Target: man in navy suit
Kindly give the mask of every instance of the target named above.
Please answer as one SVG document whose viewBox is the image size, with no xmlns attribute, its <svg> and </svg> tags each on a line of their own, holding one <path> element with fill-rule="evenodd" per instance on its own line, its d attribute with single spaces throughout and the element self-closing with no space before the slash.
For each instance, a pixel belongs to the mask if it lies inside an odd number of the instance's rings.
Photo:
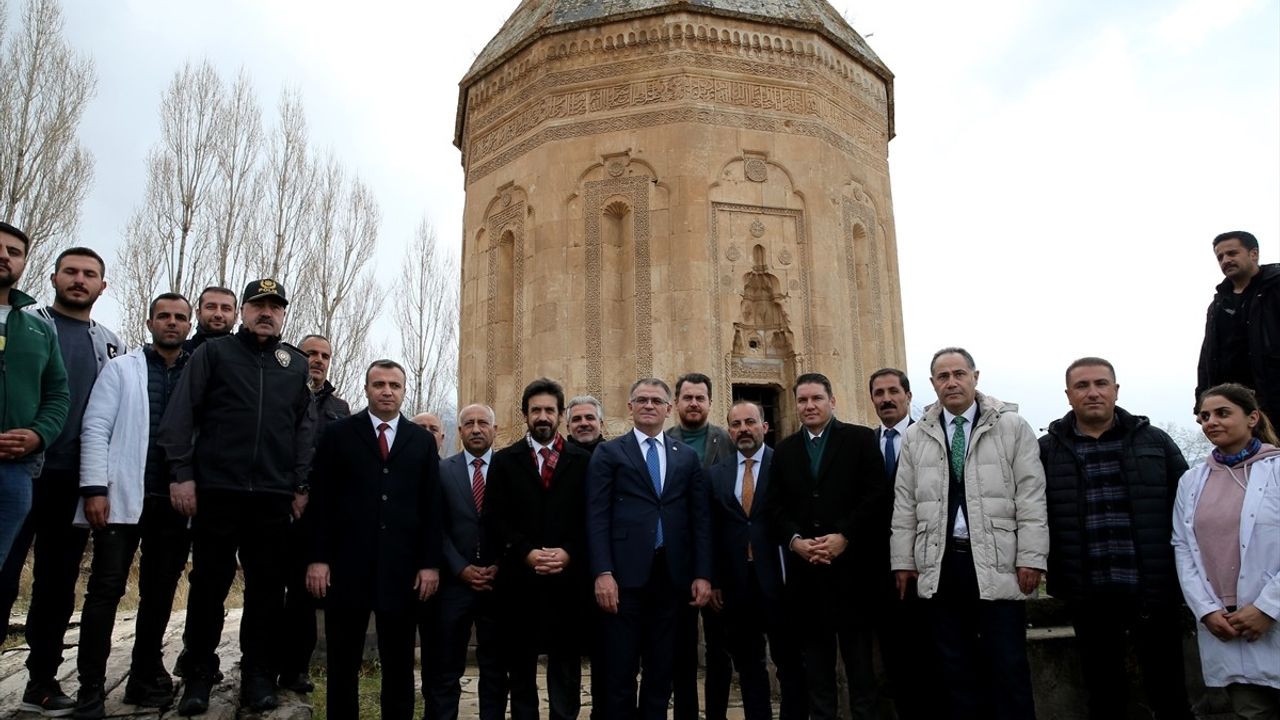
<svg viewBox="0 0 1280 720">
<path fill-rule="evenodd" d="M 915 579 L 911 579 L 904 597 L 899 598 L 890 576 L 884 584 L 885 622 L 879 623 L 877 629 L 880 651 L 897 715 L 903 720 L 934 718 L 944 714 L 938 702 L 938 693 L 927 692 L 918 678 L 935 677 L 941 672 L 931 636 L 926 630 L 926 624 L 917 621 L 928 612 L 922 600 L 916 595 Z M 888 482 L 893 483 L 902 446 L 908 427 L 914 423 L 910 416 L 912 397 L 908 376 L 902 371 L 894 368 L 882 368 L 871 374 L 868 384 L 870 399 L 882 424 L 876 430 Z"/>
<path fill-rule="evenodd" d="M 418 628 L 422 639 L 424 714 L 429 720 L 456 720 L 459 715 L 461 679 L 466 667 L 468 646 L 475 628 L 480 720 L 502 720 L 506 715 L 507 681 L 500 650 L 502 645 L 494 590 L 498 567 L 481 521 L 497 426 L 494 411 L 489 406 L 474 404 L 463 407 L 458 416 L 458 432 L 465 450 L 440 462 L 440 478 L 443 533 L 441 539 L 445 570 L 437 597 L 427 604 Z"/>
<path fill-rule="evenodd" d="M 711 603 L 722 615 L 732 663 L 737 668 L 746 720 L 768 720 L 772 718 L 771 691 L 765 657 L 766 635 L 782 689 L 781 719 L 807 718 L 808 704 L 807 690 L 799 648 L 785 623 L 786 616 L 782 606 L 783 576 L 780 546 L 769 537 L 763 501 L 774 451 L 763 444 L 768 428 L 759 405 L 740 399 L 728 411 L 728 432 L 738 451 L 712 466 L 709 471 L 715 568 L 715 586 Z"/>
<path fill-rule="evenodd" d="M 671 392 L 661 379 L 647 378 L 632 384 L 628 406 L 635 430 L 601 445 L 590 459 L 587 484 L 587 544 L 596 600 L 605 614 L 602 630 L 606 653 L 607 717 L 619 720 L 665 720 L 672 687 L 671 662 L 675 648 L 677 617 L 681 602 L 701 607 L 711 599 L 711 537 L 706 479 L 697 457 L 690 447 L 663 435 L 663 424 L 670 411 Z M 643 669 L 638 706 L 635 676 Z"/>
<path fill-rule="evenodd" d="M 306 576 L 307 589 L 318 598 L 327 598 L 325 617 L 328 679 L 327 714 L 335 720 L 359 718 L 358 680 L 370 612 L 375 616 L 382 675 L 381 718 L 410 720 L 414 710 L 414 632 L 419 604 L 432 595 L 439 585 L 440 550 L 438 477 L 439 461 L 434 442 L 426 432 L 399 413 L 404 397 L 404 369 L 391 360 L 377 360 L 366 371 L 367 411 L 332 423 L 324 431 L 310 480 L 311 556 Z"/>
</svg>

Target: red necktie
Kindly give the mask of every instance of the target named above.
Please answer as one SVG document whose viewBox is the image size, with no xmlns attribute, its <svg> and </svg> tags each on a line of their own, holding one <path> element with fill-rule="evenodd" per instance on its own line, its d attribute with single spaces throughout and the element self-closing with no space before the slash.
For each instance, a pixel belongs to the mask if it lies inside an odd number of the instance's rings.
<svg viewBox="0 0 1280 720">
<path fill-rule="evenodd" d="M 542 465 L 540 473 L 542 484 L 544 489 L 549 489 L 551 483 L 552 475 L 554 471 L 549 462 L 551 451 L 548 447 L 543 447 L 538 451 L 542 458 Z"/>
<path fill-rule="evenodd" d="M 383 422 L 378 425 L 378 440 L 380 453 L 381 457 L 384 462 L 389 458 L 389 446 L 386 434 L 386 432 L 390 427 L 388 423 Z"/>
<path fill-rule="evenodd" d="M 472 479 L 472 486 L 473 498 L 478 512 L 482 511 L 484 496 L 484 477 L 481 469 L 485 461 L 481 458 L 476 458 L 472 463 L 474 467 L 474 471 Z"/>
</svg>

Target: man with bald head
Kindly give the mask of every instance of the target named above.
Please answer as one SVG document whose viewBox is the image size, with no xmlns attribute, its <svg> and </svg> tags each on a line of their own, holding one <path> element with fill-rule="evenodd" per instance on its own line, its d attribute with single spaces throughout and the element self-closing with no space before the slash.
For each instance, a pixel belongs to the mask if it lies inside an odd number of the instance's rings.
<svg viewBox="0 0 1280 720">
<path fill-rule="evenodd" d="M 493 589 L 498 569 L 480 523 L 497 426 L 494 410 L 486 405 L 472 404 L 463 408 L 458 417 L 458 432 L 465 449 L 441 462 L 440 477 L 442 504 L 444 568 L 436 601 L 431 603 L 420 628 L 423 638 L 423 693 L 426 704 L 426 717 L 441 720 L 457 720 L 461 687 L 473 625 L 476 633 L 476 655 L 479 668 L 479 716 L 481 720 L 501 720 L 505 715 L 507 684 L 500 653 L 501 647 Z"/>
<path fill-rule="evenodd" d="M 425 412 L 414 416 L 410 421 L 427 430 L 434 438 L 436 442 L 438 451 L 443 457 L 444 451 L 444 439 L 443 424 L 439 416 L 434 413 L 429 412 Z"/>
</svg>

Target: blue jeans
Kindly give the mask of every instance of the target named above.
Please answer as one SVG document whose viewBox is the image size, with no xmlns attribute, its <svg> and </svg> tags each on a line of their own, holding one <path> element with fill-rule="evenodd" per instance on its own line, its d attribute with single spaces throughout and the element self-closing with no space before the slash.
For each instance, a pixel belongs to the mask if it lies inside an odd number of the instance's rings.
<svg viewBox="0 0 1280 720">
<path fill-rule="evenodd" d="M 29 458 L 17 461 L 0 461 L 0 566 L 2 566 L 16 537 L 19 533 L 31 508 L 33 499 L 33 464 Z"/>
</svg>

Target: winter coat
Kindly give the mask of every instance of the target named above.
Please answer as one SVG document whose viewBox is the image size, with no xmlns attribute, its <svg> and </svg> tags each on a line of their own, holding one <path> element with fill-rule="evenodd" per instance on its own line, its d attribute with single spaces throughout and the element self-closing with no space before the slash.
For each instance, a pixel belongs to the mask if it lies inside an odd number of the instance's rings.
<svg viewBox="0 0 1280 720">
<path fill-rule="evenodd" d="M 1256 461 L 1251 465 L 1240 521 L 1241 564 L 1236 596 L 1237 608 L 1252 605 L 1275 620 L 1280 618 L 1280 455 Z M 1212 635 L 1203 623 L 1198 623 L 1198 642 L 1205 685 L 1219 688 L 1232 683 L 1247 683 L 1280 689 L 1280 624 L 1274 625 L 1264 636 L 1253 642 L 1237 639 L 1225 642 Z M 1180 481 L 1173 519 L 1173 543 L 1183 595 L 1194 616 L 1199 619 L 1212 612 L 1225 608 L 1208 581 L 1194 529 L 1196 507 L 1209 473 L 1209 460 L 1186 472 Z"/>
<path fill-rule="evenodd" d="M 56 334 L 50 323 L 41 319 L 34 313 L 21 311 L 35 303 L 34 299 L 12 287 L 9 292 L 9 301 L 12 307 L 6 322 L 3 368 L 0 372 L 0 432 L 24 427 L 33 430 L 40 438 L 40 446 L 33 455 L 37 456 L 60 435 L 69 408 L 70 400 L 66 375 Z"/>
<path fill-rule="evenodd" d="M 1249 353 L 1253 382 L 1250 386 L 1256 391 L 1263 410 L 1271 419 L 1280 415 L 1280 264 L 1261 265 L 1260 270 L 1247 289 L 1250 294 L 1247 316 Z M 1224 296 L 1234 293 L 1231 280 L 1225 280 L 1217 286 L 1217 291 L 1208 309 L 1204 336 L 1198 368 L 1196 400 L 1203 391 L 1222 381 L 1221 350 L 1217 345 L 1218 332 L 1216 322 L 1218 307 Z"/>
<path fill-rule="evenodd" d="M 148 393 L 148 368 L 144 350 L 139 348 L 108 363 L 99 374 L 92 391 L 82 420 L 80 485 L 81 489 L 106 487 L 110 505 L 109 522 L 113 524 L 137 524 L 141 516 L 145 494 L 145 471 L 147 450 L 150 440 L 150 401 Z M 83 499 L 77 507 L 74 522 L 77 526 L 87 526 Z"/>
<path fill-rule="evenodd" d="M 1117 406 L 1115 423 L 1123 430 L 1121 472 L 1129 496 L 1130 524 L 1135 548 L 1141 601 L 1150 604 L 1175 605 L 1181 601 L 1170 538 L 1172 533 L 1171 517 L 1179 479 L 1188 468 L 1183 456 L 1167 433 L 1151 425 L 1146 417 L 1133 415 Z M 1051 548 L 1047 578 L 1048 592 L 1055 597 L 1069 601 L 1079 600 L 1088 594 L 1085 537 L 1084 467 L 1076 449 L 1074 413 L 1069 411 L 1064 417 L 1051 423 L 1046 434 L 1039 439 L 1041 461 L 1046 472 L 1048 516 Z"/>
<path fill-rule="evenodd" d="M 1045 570 L 1049 551 L 1044 474 L 1036 438 L 1029 424 L 1016 413 L 1018 406 L 978 393 L 978 414 L 972 430 L 964 466 L 965 506 L 980 599 L 989 600 L 1020 600 L 1028 597 L 1018 588 L 1017 567 Z M 927 599 L 937 591 L 948 533 L 950 444 L 943 427 L 941 403 L 929 406 L 922 419 L 909 427 L 900 451 L 896 480 L 891 543 L 891 569 L 918 571 L 918 594 Z"/>
</svg>

